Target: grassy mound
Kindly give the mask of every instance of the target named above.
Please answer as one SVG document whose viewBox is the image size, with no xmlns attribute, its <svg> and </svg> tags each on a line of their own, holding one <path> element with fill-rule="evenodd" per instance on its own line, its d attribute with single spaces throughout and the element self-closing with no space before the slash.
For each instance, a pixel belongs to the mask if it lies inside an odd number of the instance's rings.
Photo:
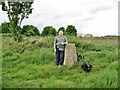
<svg viewBox="0 0 120 90">
<path fill-rule="evenodd" d="M 2 43 L 3 41 L 2 54 L 2 68 L 3 80 L 2 85 L 3 83 L 3 88 L 117 88 L 118 86 L 118 52 L 117 50 L 118 46 L 117 41 L 117 37 L 93 37 L 89 38 L 81 37 L 68 37 L 69 43 L 75 43 L 77 51 L 78 54 L 84 55 L 84 61 L 90 61 L 90 62 L 93 66 L 93 67 L 90 73 L 88 73 L 84 72 L 81 68 L 82 62 L 78 62 L 72 66 L 70 67 L 65 66 L 59 67 L 55 66 L 55 54 L 53 51 L 53 43 L 54 37 L 26 37 L 23 42 L 17 43 L 12 40 L 12 37 L 3 36 Z"/>
</svg>

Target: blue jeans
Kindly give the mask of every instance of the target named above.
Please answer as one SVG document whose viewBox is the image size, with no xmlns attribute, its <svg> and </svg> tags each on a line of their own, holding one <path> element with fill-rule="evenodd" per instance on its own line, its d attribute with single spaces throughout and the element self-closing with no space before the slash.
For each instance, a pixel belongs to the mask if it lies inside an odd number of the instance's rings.
<svg viewBox="0 0 120 90">
<path fill-rule="evenodd" d="M 56 65 L 63 65 L 64 59 L 64 51 L 60 51 L 57 47 L 56 50 Z"/>
</svg>

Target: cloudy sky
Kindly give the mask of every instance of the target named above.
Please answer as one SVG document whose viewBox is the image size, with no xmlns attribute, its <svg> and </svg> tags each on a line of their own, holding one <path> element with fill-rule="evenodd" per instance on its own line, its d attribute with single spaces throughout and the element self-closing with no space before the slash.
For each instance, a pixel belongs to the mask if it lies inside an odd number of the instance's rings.
<svg viewBox="0 0 120 90">
<path fill-rule="evenodd" d="M 118 35 L 118 1 L 120 0 L 34 0 L 33 8 L 34 8 L 33 12 L 29 17 L 29 18 L 24 20 L 22 24 L 23 25 L 31 24 L 37 27 L 40 31 L 41 32 L 45 26 L 52 26 L 56 28 L 57 29 L 62 26 L 66 28 L 68 24 L 69 25 L 74 25 L 79 33 L 86 34 L 86 33 L 90 33 L 94 35 L 95 36 L 114 35 Z M 0 23 L 1 23 L 8 20 L 6 13 L 0 10 Z"/>
</svg>

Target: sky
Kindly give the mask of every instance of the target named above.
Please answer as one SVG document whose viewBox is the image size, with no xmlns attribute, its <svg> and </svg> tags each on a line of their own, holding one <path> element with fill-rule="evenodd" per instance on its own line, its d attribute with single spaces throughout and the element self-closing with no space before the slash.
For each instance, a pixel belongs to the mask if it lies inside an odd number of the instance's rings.
<svg viewBox="0 0 120 90">
<path fill-rule="evenodd" d="M 24 25 L 33 25 L 37 27 L 40 31 L 41 32 L 45 26 L 52 26 L 56 28 L 57 30 L 61 27 L 63 26 L 63 27 L 67 28 L 68 25 L 73 25 L 76 27 L 78 35 L 79 34 L 85 34 L 89 33 L 95 36 L 115 35 L 118 35 L 118 1 L 120 0 L 34 0 L 33 7 L 33 12 L 29 17 L 28 19 L 24 19 L 22 23 L 22 27 Z M 3 22 L 8 21 L 7 14 L 7 13 L 0 10 L 0 24 Z"/>
</svg>

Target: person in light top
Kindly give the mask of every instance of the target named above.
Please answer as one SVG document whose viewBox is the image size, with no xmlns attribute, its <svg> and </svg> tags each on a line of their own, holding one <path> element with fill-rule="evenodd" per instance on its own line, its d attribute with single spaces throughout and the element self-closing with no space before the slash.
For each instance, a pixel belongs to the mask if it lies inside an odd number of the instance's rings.
<svg viewBox="0 0 120 90">
<path fill-rule="evenodd" d="M 59 31 L 59 35 L 55 37 L 54 42 L 54 51 L 56 54 L 56 65 L 59 66 L 63 65 L 64 59 L 65 46 L 67 43 L 67 37 L 63 35 L 63 31 Z"/>
</svg>

